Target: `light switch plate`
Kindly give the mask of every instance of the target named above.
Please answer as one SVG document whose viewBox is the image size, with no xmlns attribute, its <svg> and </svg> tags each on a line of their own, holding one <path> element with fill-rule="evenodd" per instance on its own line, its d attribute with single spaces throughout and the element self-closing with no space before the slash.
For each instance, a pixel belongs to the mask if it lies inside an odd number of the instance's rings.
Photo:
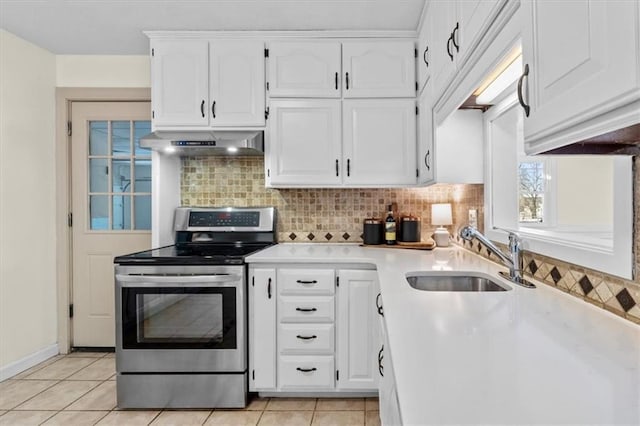
<svg viewBox="0 0 640 426">
<path fill-rule="evenodd" d="M 468 214 L 468 221 L 469 225 L 475 228 L 477 228 L 477 210 L 475 209 L 469 209 Z"/>
</svg>

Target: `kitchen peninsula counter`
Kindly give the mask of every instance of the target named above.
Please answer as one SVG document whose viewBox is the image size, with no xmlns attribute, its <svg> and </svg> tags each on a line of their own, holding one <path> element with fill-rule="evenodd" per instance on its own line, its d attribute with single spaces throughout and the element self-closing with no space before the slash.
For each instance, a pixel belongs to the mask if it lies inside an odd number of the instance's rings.
<svg viewBox="0 0 640 426">
<path fill-rule="evenodd" d="M 430 251 L 367 248 L 352 244 L 312 244 L 290 243 L 276 245 L 248 257 L 246 261 L 251 264 L 330 264 L 339 269 L 341 265 L 374 265 L 378 272 L 385 323 L 393 366 L 402 421 L 405 425 L 463 424 L 640 424 L 640 327 L 601 309 L 535 280 L 537 289 L 522 288 L 498 277 L 497 272 L 507 269 L 459 247 L 440 248 Z M 435 292 L 417 290 L 409 286 L 405 274 L 417 271 L 436 275 L 469 272 L 486 274 L 512 290 L 495 292 Z"/>
</svg>

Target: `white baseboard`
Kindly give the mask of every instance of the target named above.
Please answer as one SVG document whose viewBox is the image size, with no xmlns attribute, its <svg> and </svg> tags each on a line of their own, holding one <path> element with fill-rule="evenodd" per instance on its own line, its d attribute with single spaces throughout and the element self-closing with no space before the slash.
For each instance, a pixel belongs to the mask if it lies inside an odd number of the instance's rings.
<svg viewBox="0 0 640 426">
<path fill-rule="evenodd" d="M 58 344 L 56 343 L 40 350 L 0 368 L 0 382 L 16 375 L 58 354 L 59 352 Z"/>
</svg>

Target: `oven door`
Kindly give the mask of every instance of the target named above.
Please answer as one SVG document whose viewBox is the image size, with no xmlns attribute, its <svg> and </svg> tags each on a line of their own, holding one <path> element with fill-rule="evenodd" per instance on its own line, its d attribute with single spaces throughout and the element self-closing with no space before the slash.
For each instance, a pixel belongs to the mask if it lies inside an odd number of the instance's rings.
<svg viewBox="0 0 640 426">
<path fill-rule="evenodd" d="M 246 372 L 246 339 L 244 267 L 224 267 L 222 271 L 164 271 L 144 273 L 118 270 L 116 275 L 117 291 L 117 327 L 116 350 L 118 372 L 171 372 L 175 373 L 196 372 Z"/>
</svg>

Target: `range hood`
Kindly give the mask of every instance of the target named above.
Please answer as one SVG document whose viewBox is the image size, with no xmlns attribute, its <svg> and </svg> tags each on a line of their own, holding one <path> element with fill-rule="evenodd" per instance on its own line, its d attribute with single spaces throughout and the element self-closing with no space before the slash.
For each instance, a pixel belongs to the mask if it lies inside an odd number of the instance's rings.
<svg viewBox="0 0 640 426">
<path fill-rule="evenodd" d="M 142 147 L 166 153 L 175 153 L 182 156 L 217 155 L 255 156 L 264 154 L 263 131 L 240 131 L 156 131 L 141 138 L 139 143 Z"/>
</svg>

